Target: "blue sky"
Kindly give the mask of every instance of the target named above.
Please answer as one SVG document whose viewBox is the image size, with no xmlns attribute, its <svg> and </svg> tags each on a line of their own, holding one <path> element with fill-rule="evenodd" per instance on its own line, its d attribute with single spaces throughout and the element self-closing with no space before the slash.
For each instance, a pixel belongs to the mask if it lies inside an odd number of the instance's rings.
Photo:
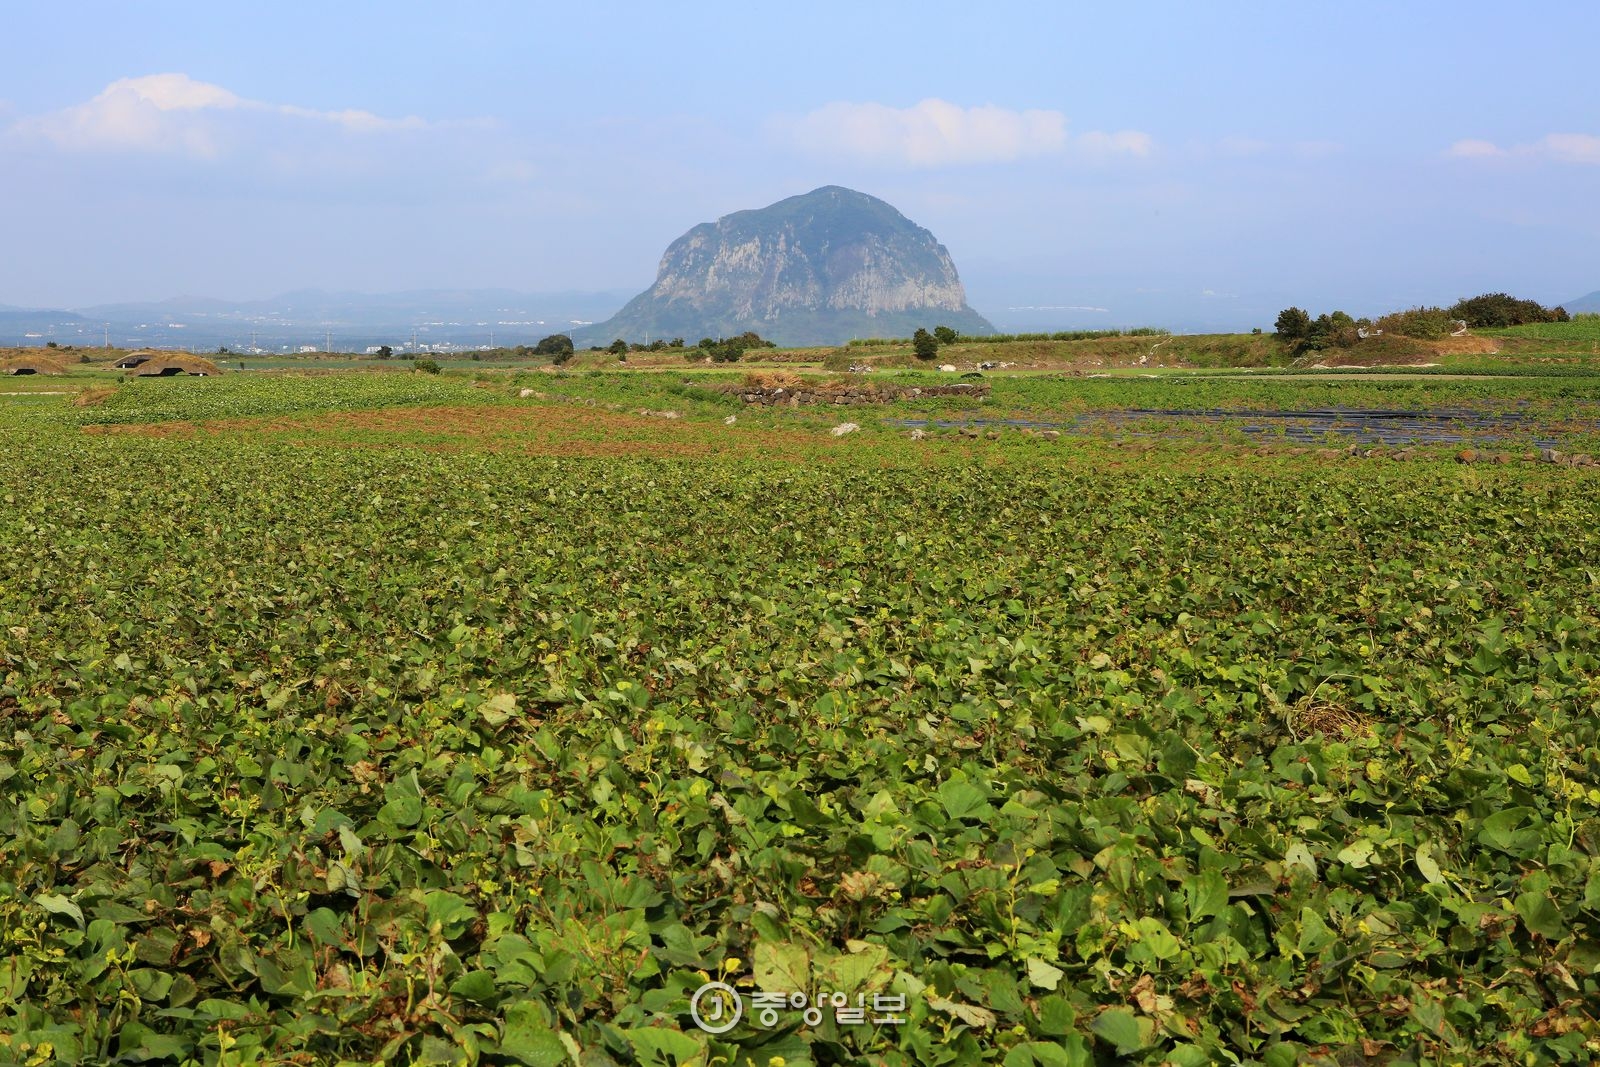
<svg viewBox="0 0 1600 1067">
<path fill-rule="evenodd" d="M 886 198 L 948 245 L 976 306 L 1001 322 L 1013 307 L 1053 307 L 1062 324 L 1256 324 L 1286 303 L 1367 313 L 1501 288 L 1550 302 L 1600 289 L 1600 92 L 1590 76 L 1600 5 L 1552 2 L 1526 13 L 1497 4 L 906 4 L 857 2 L 804 4 L 280 3 L 250 11 L 218 3 L 12 5 L 0 107 L 0 304 L 68 306 L 189 294 L 252 299 L 291 289 L 509 288 L 530 291 L 644 288 L 666 244 L 695 223 L 831 183 Z"/>
</svg>

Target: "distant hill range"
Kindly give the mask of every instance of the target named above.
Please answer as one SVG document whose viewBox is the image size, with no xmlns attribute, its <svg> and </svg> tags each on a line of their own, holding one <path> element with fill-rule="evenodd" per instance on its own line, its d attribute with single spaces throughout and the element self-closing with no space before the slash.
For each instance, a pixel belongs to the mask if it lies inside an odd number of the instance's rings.
<svg viewBox="0 0 1600 1067">
<path fill-rule="evenodd" d="M 415 345 L 422 350 L 529 344 L 554 333 L 575 333 L 580 344 L 593 343 L 589 324 L 613 314 L 633 291 L 526 293 L 503 289 L 459 290 L 431 289 L 382 294 L 301 290 L 261 300 L 232 301 L 189 296 L 154 302 L 109 304 L 69 309 L 18 308 L 0 304 L 0 345 L 56 343 L 95 346 L 106 340 L 118 347 L 181 347 L 211 351 L 223 345 L 236 352 L 292 350 L 304 346 L 350 351 L 386 344 L 398 350 Z"/>
<path fill-rule="evenodd" d="M 947 325 L 964 334 L 992 333 L 992 325 L 969 306 L 952 257 L 933 235 L 878 198 L 837 186 L 828 186 L 755 210 L 740 211 L 694 227 L 667 247 L 654 284 L 610 319 L 584 331 L 584 337 L 633 341 L 680 336 L 692 344 L 701 337 L 728 337 L 751 330 L 782 345 L 838 344 L 857 337 L 908 337 L 917 327 Z"/>
<path fill-rule="evenodd" d="M 1586 313 L 1600 313 L 1600 291 L 1596 291 L 1575 300 L 1565 302 L 1561 305 L 1571 314 Z"/>
</svg>

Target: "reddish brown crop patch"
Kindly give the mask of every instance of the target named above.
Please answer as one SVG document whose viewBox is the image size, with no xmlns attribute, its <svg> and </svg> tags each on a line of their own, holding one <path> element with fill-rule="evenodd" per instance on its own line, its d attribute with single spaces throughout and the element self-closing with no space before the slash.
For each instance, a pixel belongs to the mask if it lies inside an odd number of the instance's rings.
<svg viewBox="0 0 1600 1067">
<path fill-rule="evenodd" d="M 532 455 L 608 457 L 647 455 L 688 457 L 739 454 L 783 459 L 800 458 L 839 446 L 836 441 L 800 431 L 726 427 L 719 423 L 648 417 L 602 410 L 554 405 L 487 405 L 384 409 L 297 416 L 95 426 L 85 428 L 89 433 L 160 438 L 237 434 L 276 436 L 310 446 L 345 447 L 417 447 L 440 451 L 474 450 L 523 452 Z"/>
</svg>

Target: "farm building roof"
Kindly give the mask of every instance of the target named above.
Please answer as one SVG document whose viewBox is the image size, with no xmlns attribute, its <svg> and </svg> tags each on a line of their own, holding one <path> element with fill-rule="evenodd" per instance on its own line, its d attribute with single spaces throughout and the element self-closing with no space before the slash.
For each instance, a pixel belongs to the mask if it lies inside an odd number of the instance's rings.
<svg viewBox="0 0 1600 1067">
<path fill-rule="evenodd" d="M 152 358 L 133 369 L 134 375 L 140 377 L 167 377 L 184 375 L 197 376 L 216 376 L 222 372 L 213 362 L 196 356 L 177 354 L 159 356 Z"/>
<path fill-rule="evenodd" d="M 0 359 L 0 374 L 13 375 L 40 374 L 63 374 L 66 368 L 59 361 L 45 357 L 28 355 Z"/>
</svg>

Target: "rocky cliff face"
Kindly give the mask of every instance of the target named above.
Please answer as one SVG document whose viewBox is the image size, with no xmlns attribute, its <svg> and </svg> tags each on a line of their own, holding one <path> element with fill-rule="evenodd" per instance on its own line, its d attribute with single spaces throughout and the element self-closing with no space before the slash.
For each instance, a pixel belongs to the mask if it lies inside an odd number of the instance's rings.
<svg viewBox="0 0 1600 1067">
<path fill-rule="evenodd" d="M 656 283 L 606 323 L 584 330 L 588 336 L 641 341 L 647 337 L 682 336 L 691 344 L 703 336 L 727 336 L 753 330 L 784 345 L 839 344 L 853 337 L 908 336 L 915 328 L 948 325 L 968 335 L 992 332 L 992 326 L 967 305 L 964 290 L 949 254 L 931 234 L 879 199 L 832 185 L 758 210 L 743 211 L 697 226 L 671 244 L 661 260 Z"/>
</svg>

